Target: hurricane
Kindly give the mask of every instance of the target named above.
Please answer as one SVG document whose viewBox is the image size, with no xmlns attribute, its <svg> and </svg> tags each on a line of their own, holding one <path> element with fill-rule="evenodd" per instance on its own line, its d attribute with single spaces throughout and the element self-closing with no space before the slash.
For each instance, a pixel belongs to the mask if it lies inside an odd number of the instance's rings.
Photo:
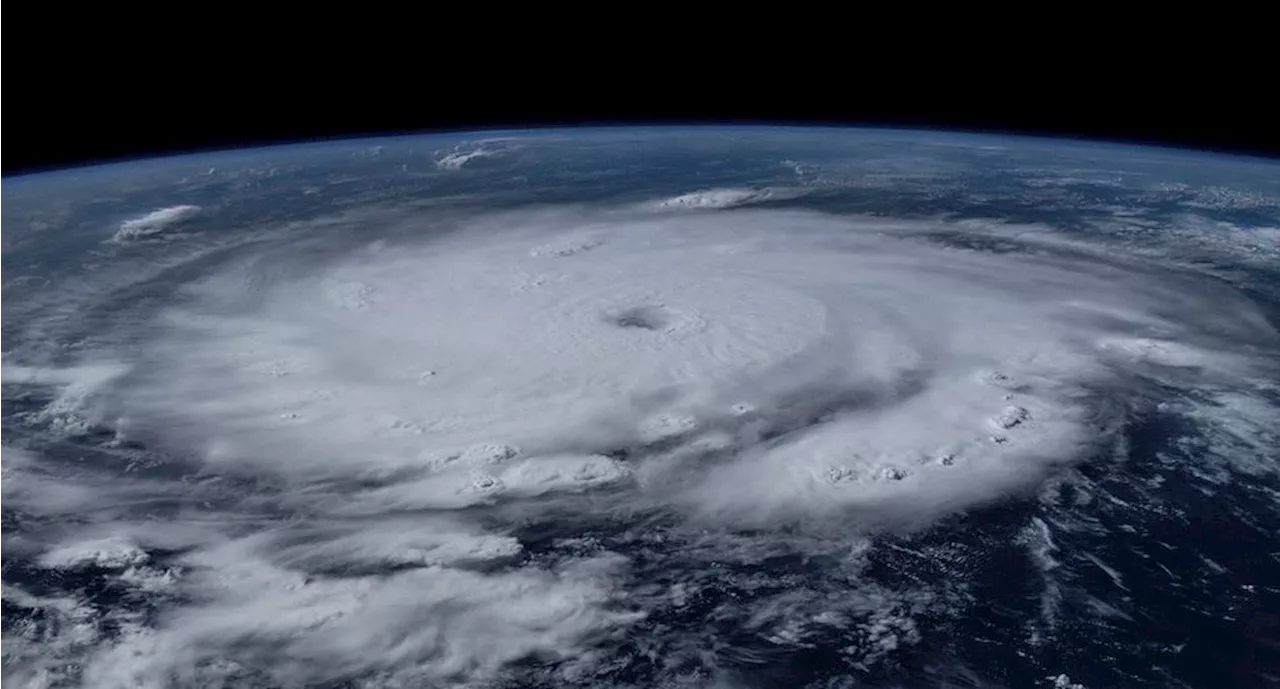
<svg viewBox="0 0 1280 689">
<path fill-rule="evenodd" d="M 874 686 L 1003 686 L 987 665 L 947 644 L 967 625 L 1001 607 L 985 592 L 990 562 L 1017 552 L 1023 612 L 986 633 L 1031 650 L 1037 680 L 1069 686 L 1076 611 L 1114 630 L 1140 618 L 1127 587 L 1140 577 L 1081 549 L 1119 597 L 1089 594 L 1063 549 L 1072 536 L 1144 527 L 1101 506 L 1111 500 L 1149 507 L 1164 503 L 1103 488 L 1107 475 L 1146 461 L 1224 487 L 1240 477 L 1275 486 L 1280 366 L 1274 287 L 1260 289 L 1184 258 L 1192 243 L 1177 232 L 1140 242 L 1116 233 L 1085 234 L 1028 217 L 824 206 L 833 188 L 805 178 L 798 176 L 582 196 L 537 192 L 518 202 L 404 194 L 292 217 L 227 219 L 237 201 L 219 188 L 220 207 L 194 192 L 104 220 L 81 268 L 42 278 L 25 244 L 5 247 L 5 679 L 29 686 L 162 687 L 691 686 Z M 440 148 L 426 176 L 481 174 L 544 144 L 499 141 Z M 1154 417 L 1200 430 L 1178 436 L 1188 457 L 1139 458 L 1143 427 Z M 1127 479 L 1131 491 L 1168 479 Z"/>
</svg>

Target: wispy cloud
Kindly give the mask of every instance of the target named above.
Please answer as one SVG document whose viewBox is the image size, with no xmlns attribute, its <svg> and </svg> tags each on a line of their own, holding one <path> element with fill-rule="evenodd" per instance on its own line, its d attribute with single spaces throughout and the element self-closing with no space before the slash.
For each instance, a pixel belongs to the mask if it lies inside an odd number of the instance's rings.
<svg viewBox="0 0 1280 689">
<path fill-rule="evenodd" d="M 190 218 L 200 212 L 200 208 L 192 205 L 179 205 L 158 209 L 138 217 L 123 221 L 118 230 L 111 238 L 112 242 L 120 243 L 147 238 L 159 235 Z"/>
</svg>

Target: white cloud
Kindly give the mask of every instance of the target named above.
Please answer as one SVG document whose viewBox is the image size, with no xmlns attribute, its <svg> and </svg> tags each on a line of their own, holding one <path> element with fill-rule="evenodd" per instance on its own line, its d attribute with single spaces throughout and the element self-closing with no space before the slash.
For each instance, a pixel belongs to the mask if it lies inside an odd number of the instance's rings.
<svg viewBox="0 0 1280 689">
<path fill-rule="evenodd" d="M 506 663 L 534 654 L 565 658 L 589 635 L 603 633 L 636 620 L 636 614 L 604 610 L 611 597 L 609 584 L 589 562 L 557 573 L 522 570 L 494 575 L 432 566 L 391 575 L 333 578 L 306 576 L 271 565 L 244 542 L 231 542 L 222 547 L 204 550 L 188 558 L 184 589 L 199 602 L 171 613 L 157 634 L 126 639 L 89 660 L 84 672 L 86 684 L 108 688 L 167 686 L 170 679 L 192 685 L 260 675 L 283 685 L 334 682 L 377 673 L 391 683 L 435 683 L 464 677 L 474 681 L 492 678 Z"/>
<path fill-rule="evenodd" d="M 446 155 L 436 161 L 436 165 L 441 169 L 456 170 L 460 169 L 473 160 L 481 158 L 495 156 L 496 152 L 484 149 L 477 149 L 472 151 L 457 151 Z"/>
<path fill-rule="evenodd" d="M 348 256 L 289 273 L 290 279 L 249 283 L 249 262 L 203 279 L 190 302 L 165 316 L 163 331 L 147 343 L 148 368 L 122 389 L 118 413 L 181 444 L 197 443 L 213 465 L 265 469 L 301 476 L 365 475 L 421 468 L 428 474 L 358 496 L 350 506 L 460 507 L 564 485 L 567 479 L 612 483 L 629 473 L 603 460 L 583 459 L 566 475 L 563 460 L 656 440 L 653 429 L 670 427 L 668 443 L 701 428 L 727 430 L 739 448 L 769 428 L 802 422 L 791 415 L 829 416 L 826 423 L 706 472 L 678 462 L 667 469 L 689 479 L 661 499 L 751 521 L 797 512 L 855 509 L 871 522 L 944 513 L 1015 491 L 1090 448 L 1098 419 L 1087 390 L 1110 380 L 1115 366 L 1152 361 L 1248 364 L 1248 348 L 1195 329 L 1218 313 L 1164 312 L 1184 287 L 1152 273 L 1052 255 L 994 255 L 930 245 L 918 237 L 934 225 L 832 217 L 812 213 L 740 210 L 713 214 L 511 215 L 418 247 Z M 482 467 L 439 460 L 494 441 L 522 451 Z M 331 301 L 334 284 L 359 285 L 360 309 Z M 994 371 L 1018 384 L 996 385 L 982 375 Z M 649 487 L 663 483 L 640 462 Z M 585 251 L 543 251 L 560 246 L 590 246 Z M 1000 421 L 1012 409 L 1023 409 L 1016 422 Z M 745 417 L 732 411 L 738 404 L 758 411 Z"/>
<path fill-rule="evenodd" d="M 696 191 L 657 201 L 646 206 L 669 210 L 710 210 L 730 208 L 770 200 L 793 198 L 806 193 L 805 189 L 778 187 L 766 187 L 764 188 L 715 188 Z"/>
<path fill-rule="evenodd" d="M 66 433 L 83 433 L 99 419 L 91 413 L 89 401 L 127 371 L 127 366 L 110 362 L 103 362 L 89 365 L 61 368 L 6 365 L 0 368 L 0 375 L 6 383 L 13 384 L 55 387 L 59 389 L 58 396 L 36 415 L 36 419 Z"/>
<path fill-rule="evenodd" d="M 90 565 L 109 568 L 124 568 L 145 564 L 149 559 L 147 553 L 128 540 L 120 538 L 106 538 L 79 542 L 65 543 L 44 554 L 40 560 L 42 566 L 62 569 Z"/>
<path fill-rule="evenodd" d="M 1054 470 L 1088 455 L 1125 414 L 1120 401 L 1136 377 L 1195 392 L 1266 377 L 1268 362 L 1256 354 L 1278 337 L 1248 300 L 1224 287 L 1117 254 L 1107 261 L 1056 245 L 1049 229 L 893 220 L 735 207 L 768 197 L 753 191 L 713 190 L 628 208 L 526 211 L 466 218 L 428 239 L 381 238 L 378 252 L 323 247 L 340 224 L 313 227 L 303 252 L 288 233 L 232 248 L 159 315 L 121 319 L 100 335 L 129 348 L 85 348 L 78 368 L 4 365 L 5 382 L 57 389 L 44 414 L 53 432 L 75 434 L 92 422 L 145 439 L 148 448 L 177 451 L 192 464 L 143 475 L 59 474 L 30 453 L 5 449 L 4 498 L 39 516 L 78 513 L 85 521 L 33 535 L 37 562 L 49 567 L 108 566 L 122 585 L 171 596 L 157 622 L 95 646 L 67 645 L 90 685 L 144 687 L 178 679 L 318 683 L 373 676 L 420 684 L 490 679 L 507 663 L 526 657 L 575 658 L 575 672 L 590 672 L 592 640 L 627 629 L 644 611 L 618 593 L 619 558 L 564 563 L 520 540 L 518 526 L 589 503 L 591 516 L 655 509 L 714 535 L 743 527 L 784 538 L 917 526 L 1033 487 Z M 760 634 L 798 645 L 830 624 L 856 625 L 861 640 L 845 651 L 851 662 L 870 663 L 919 637 L 909 606 L 888 592 L 835 604 L 821 593 L 801 592 L 751 611 Z M 1265 448 L 1275 409 L 1251 397 L 1217 393 L 1199 418 L 1220 428 L 1214 452 Z M 1035 252 L 995 254 L 937 243 L 938 233 L 1037 241 Z M 1046 527 L 1023 535 L 1051 589 L 1055 546 Z M 124 507 L 180 504 L 160 519 L 124 518 Z M 86 311 L 103 302 L 85 288 Z"/>
<path fill-rule="evenodd" d="M 483 533 L 475 527 L 438 517 L 385 519 L 366 523 L 350 522 L 305 525 L 291 530 L 267 534 L 263 539 L 263 549 L 274 562 L 299 571 L 341 571 L 351 568 L 371 571 L 400 566 L 424 567 L 457 564 L 476 564 L 520 555 L 522 549 L 516 538 Z"/>
<path fill-rule="evenodd" d="M 111 241 L 118 243 L 141 239 L 158 235 L 197 214 L 200 210 L 199 206 L 187 205 L 178 205 L 159 209 L 140 216 L 122 222 L 117 232 L 112 236 Z"/>
<path fill-rule="evenodd" d="M 436 166 L 441 169 L 448 170 L 459 170 L 475 160 L 498 156 L 520 147 L 514 139 L 498 138 L 491 138 L 473 142 L 467 145 L 460 145 L 450 152 L 437 159 Z"/>
</svg>

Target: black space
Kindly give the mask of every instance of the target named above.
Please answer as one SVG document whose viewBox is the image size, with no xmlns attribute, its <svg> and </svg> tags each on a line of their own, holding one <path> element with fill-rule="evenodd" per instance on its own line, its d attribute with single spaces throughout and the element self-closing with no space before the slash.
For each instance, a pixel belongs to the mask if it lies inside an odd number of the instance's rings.
<svg viewBox="0 0 1280 689">
<path fill-rule="evenodd" d="M 25 42 L 8 54 L 4 175 L 126 158 L 307 140 L 430 131 L 591 124 L 800 123 L 938 128 L 1124 141 L 1280 157 L 1280 140 L 1266 56 L 1234 56 L 1202 43 L 1153 46 L 1127 35 L 1125 52 L 1078 37 L 1067 44 L 995 45 L 996 54 L 975 54 L 980 39 L 921 50 L 915 44 L 862 55 L 807 39 L 789 47 L 782 36 L 745 47 L 725 45 L 729 31 L 692 36 L 700 55 L 679 50 L 678 38 L 635 30 L 641 45 L 610 45 L 613 33 L 585 45 L 579 37 L 490 35 L 496 28 L 446 29 L 389 18 L 375 30 L 352 28 L 328 39 L 310 26 L 214 26 L 208 14 L 180 28 L 115 14 L 59 23 L 60 16 L 10 26 L 15 35 L 31 29 L 40 49 Z"/>
</svg>

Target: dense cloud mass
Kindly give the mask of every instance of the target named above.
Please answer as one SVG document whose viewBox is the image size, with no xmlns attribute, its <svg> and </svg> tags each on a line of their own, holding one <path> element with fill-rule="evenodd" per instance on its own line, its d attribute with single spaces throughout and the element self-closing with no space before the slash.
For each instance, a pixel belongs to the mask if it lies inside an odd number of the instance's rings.
<svg viewBox="0 0 1280 689">
<path fill-rule="evenodd" d="M 552 668 L 560 682 L 578 682 L 616 661 L 609 651 L 662 606 L 679 605 L 692 581 L 641 593 L 620 584 L 638 564 L 628 554 L 570 544 L 551 553 L 528 536 L 529 525 L 635 519 L 630 539 L 647 542 L 660 524 L 682 533 L 725 534 L 715 548 L 776 549 L 855 560 L 869 537 L 924 528 L 957 513 L 1035 491 L 1054 471 L 1118 448 L 1122 426 L 1154 386 L 1213 394 L 1274 379 L 1276 333 L 1249 299 L 1225 285 L 1144 257 L 1060 242 L 1042 228 L 1028 229 L 1018 252 L 983 251 L 967 239 L 1019 234 L 1010 225 L 890 219 L 753 207 L 753 201 L 787 194 L 729 190 L 641 203 L 452 215 L 438 229 L 413 236 L 364 227 L 362 244 L 330 247 L 295 225 L 174 263 L 156 308 L 123 316 L 61 366 L 7 357 L 4 380 L 58 389 L 43 413 L 62 424 L 109 428 L 114 446 L 164 449 L 177 463 L 116 474 L 41 465 L 20 449 L 5 448 L 4 499 L 39 527 L 4 544 L 55 571 L 110 570 L 123 588 L 161 601 L 121 611 L 110 640 L 100 628 L 51 633 L 49 645 L 6 639 L 6 680 L 55 683 L 66 662 L 79 663 L 85 687 L 140 687 L 257 682 L 280 685 L 439 686 L 495 680 L 521 664 Z M 934 601 L 865 587 L 847 596 L 807 587 L 762 603 L 747 624 L 785 641 L 822 625 L 862 626 L 852 652 L 867 664 L 920 636 L 911 616 Z M 1264 446 L 1274 407 L 1225 404 L 1196 408 L 1235 430 L 1238 441 Z M 5 590 L 31 608 L 77 611 L 80 600 Z M 191 214 L 174 206 L 128 232 L 131 238 Z M 32 331 L 49 332 L 86 315 L 71 305 Z M 482 151 L 446 157 L 439 165 L 459 168 Z M 112 287 L 125 295 L 149 283 Z"/>
</svg>

